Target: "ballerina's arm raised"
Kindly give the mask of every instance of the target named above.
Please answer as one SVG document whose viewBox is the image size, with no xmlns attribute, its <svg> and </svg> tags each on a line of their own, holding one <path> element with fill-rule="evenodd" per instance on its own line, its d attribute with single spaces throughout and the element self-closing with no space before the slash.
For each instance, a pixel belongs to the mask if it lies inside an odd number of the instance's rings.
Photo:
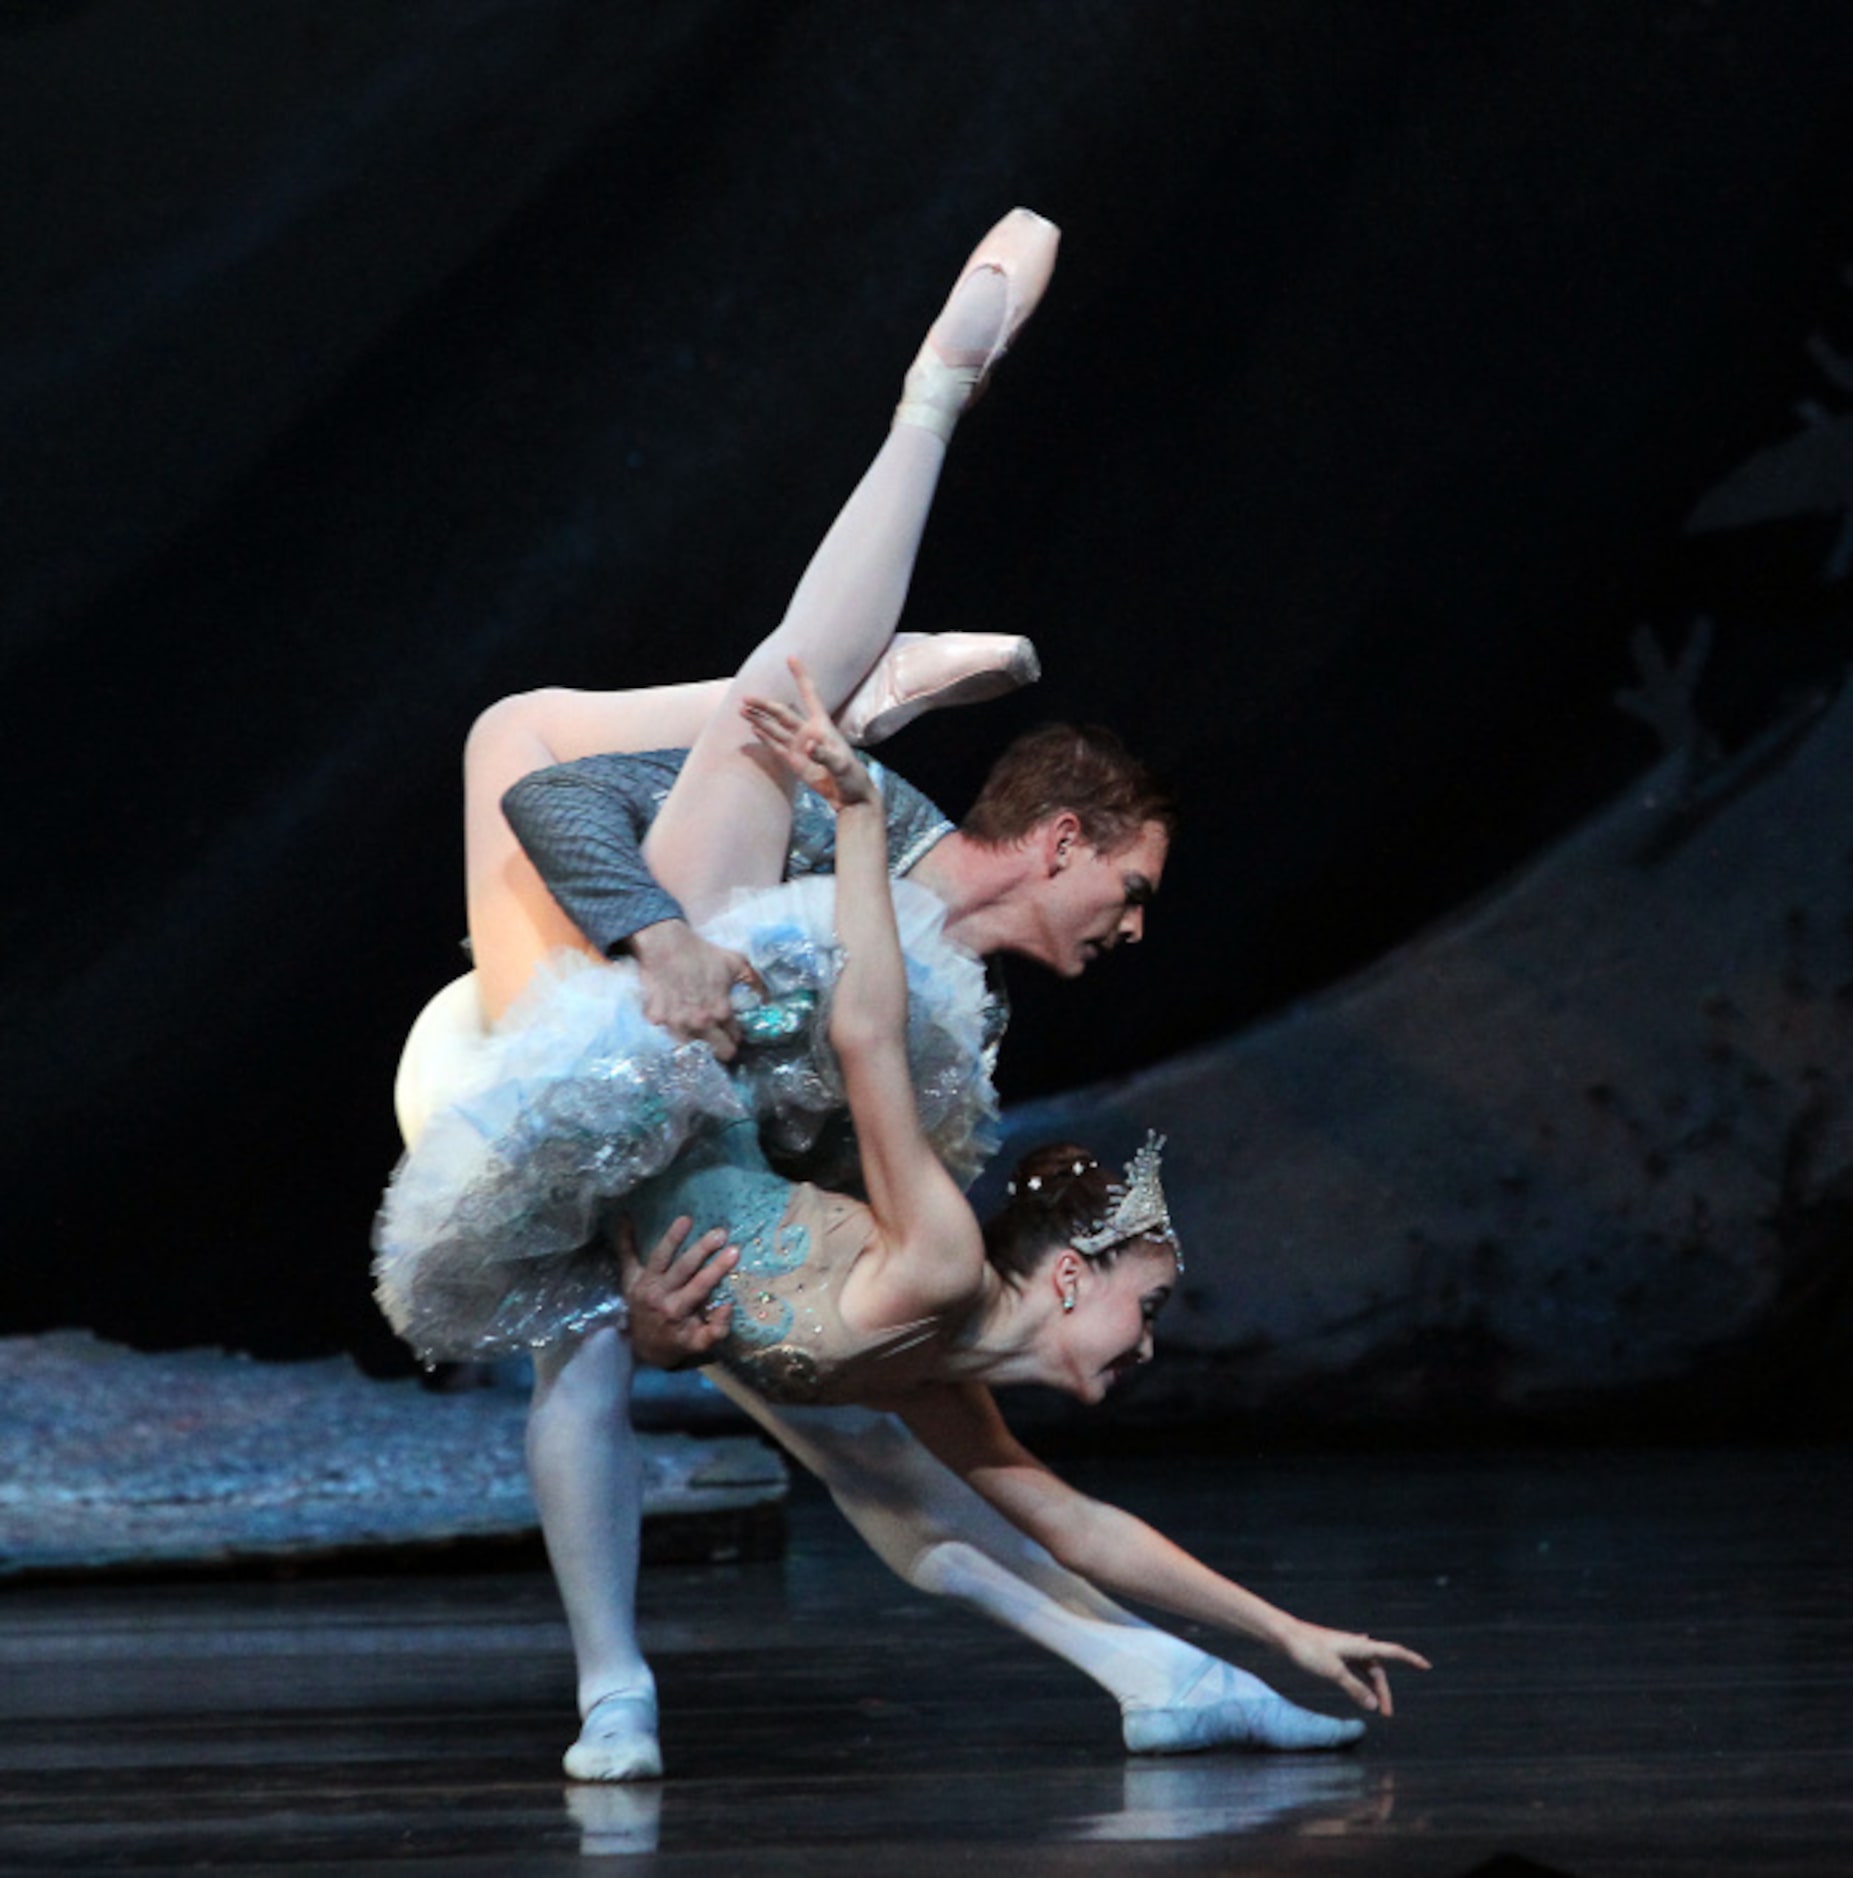
<svg viewBox="0 0 1853 1878">
<path fill-rule="evenodd" d="M 1307 1623 L 1216 1573 L 1134 1515 L 1083 1494 L 1064 1482 L 1020 1445 L 1005 1425 L 988 1388 L 974 1382 L 923 1385 L 901 1408 L 904 1421 L 931 1452 L 1062 1564 L 1104 1591 L 1130 1596 L 1189 1618 L 1252 1637 L 1279 1650 L 1302 1669 L 1331 1680 L 1364 1709 L 1389 1716 L 1394 1709 L 1386 1665 L 1392 1662 L 1426 1670 L 1429 1661 L 1403 1646 Z"/>
<path fill-rule="evenodd" d="M 761 741 L 834 808 L 837 818 L 835 925 L 845 959 L 832 998 L 828 1035 L 839 1059 L 878 1242 L 857 1261 L 845 1285 L 844 1313 L 872 1329 L 914 1323 L 975 1294 L 985 1271 L 982 1233 L 968 1203 L 936 1154 L 919 1120 L 906 1049 L 907 1005 L 906 972 L 893 907 L 883 803 L 871 776 L 831 720 L 800 660 L 790 661 L 804 709 L 755 697 L 741 708 Z"/>
</svg>

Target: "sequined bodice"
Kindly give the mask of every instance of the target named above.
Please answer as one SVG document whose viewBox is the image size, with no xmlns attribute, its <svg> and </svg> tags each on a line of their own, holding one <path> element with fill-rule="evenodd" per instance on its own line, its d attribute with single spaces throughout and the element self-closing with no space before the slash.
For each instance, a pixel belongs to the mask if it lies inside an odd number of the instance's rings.
<svg viewBox="0 0 1853 1878">
<path fill-rule="evenodd" d="M 872 1223 L 867 1207 L 806 1183 L 792 1183 L 773 1172 L 764 1160 L 753 1125 L 744 1122 L 684 1151 L 672 1169 L 638 1189 L 630 1201 L 638 1245 L 647 1249 L 679 1214 L 691 1217 L 695 1234 L 723 1225 L 740 1251 L 740 1263 L 714 1296 L 733 1305 L 732 1328 L 716 1359 L 769 1399 L 794 1404 L 853 1400 L 869 1368 L 933 1337 L 933 1320 L 874 1335 L 852 1333 L 842 1318 L 839 1302 L 843 1282 L 869 1242 Z"/>
</svg>

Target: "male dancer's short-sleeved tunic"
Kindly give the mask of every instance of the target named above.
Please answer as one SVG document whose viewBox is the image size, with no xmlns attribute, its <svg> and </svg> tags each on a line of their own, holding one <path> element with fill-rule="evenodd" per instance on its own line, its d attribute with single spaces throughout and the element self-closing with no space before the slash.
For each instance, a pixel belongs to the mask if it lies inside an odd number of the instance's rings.
<svg viewBox="0 0 1853 1878">
<path fill-rule="evenodd" d="M 686 917 L 678 902 L 657 883 L 642 856 L 642 842 L 687 757 L 687 750 L 662 750 L 648 753 L 596 755 L 532 773 L 518 781 L 503 797 L 504 814 L 547 887 L 586 937 L 609 957 L 634 933 L 655 922 Z M 867 765 L 885 799 L 890 873 L 905 876 L 954 826 L 921 791 L 873 760 Z M 834 871 L 835 818 L 825 801 L 801 786 L 794 800 L 787 878 Z"/>
</svg>

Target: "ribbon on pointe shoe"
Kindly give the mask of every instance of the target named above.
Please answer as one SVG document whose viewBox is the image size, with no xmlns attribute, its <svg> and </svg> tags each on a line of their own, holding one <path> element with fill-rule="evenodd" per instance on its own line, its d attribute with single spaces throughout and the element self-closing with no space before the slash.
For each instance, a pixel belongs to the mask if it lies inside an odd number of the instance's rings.
<svg viewBox="0 0 1853 1878">
<path fill-rule="evenodd" d="M 1018 207 L 995 224 L 972 253 L 907 374 L 893 422 L 927 429 L 948 440 L 959 418 L 981 392 L 996 361 L 1004 355 L 1040 301 L 1053 272 L 1061 233 L 1056 225 L 1029 209 Z M 938 337 L 942 327 L 955 324 L 954 304 L 974 274 L 988 271 L 1001 275 L 1005 291 L 1004 310 L 996 332 L 981 350 Z"/>
</svg>

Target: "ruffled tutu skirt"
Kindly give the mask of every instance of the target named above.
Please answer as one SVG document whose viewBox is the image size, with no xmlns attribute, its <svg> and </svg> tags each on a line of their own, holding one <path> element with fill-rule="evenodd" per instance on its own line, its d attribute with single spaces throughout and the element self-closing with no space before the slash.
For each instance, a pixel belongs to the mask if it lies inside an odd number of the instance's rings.
<svg viewBox="0 0 1853 1878">
<path fill-rule="evenodd" d="M 557 953 L 495 1029 L 465 1048 L 442 1099 L 395 1173 L 374 1227 L 376 1297 L 394 1327 L 425 1360 L 511 1354 L 623 1316 L 611 1226 L 626 1194 L 669 1169 L 683 1148 L 750 1116 L 776 1156 L 801 1158 L 842 1121 L 842 1075 L 827 1041 L 828 1012 L 841 956 L 834 937 L 835 879 L 817 875 L 744 896 L 702 930 L 712 942 L 745 954 L 767 986 L 767 1005 L 751 1027 L 762 1037 L 724 1066 L 704 1044 L 679 1043 L 643 1017 L 636 966 Z M 994 1145 L 997 1109 L 984 1046 L 986 987 L 981 963 L 945 938 L 943 903 L 905 879 L 892 884 L 908 977 L 908 1057 L 923 1124 L 945 1164 L 962 1183 L 974 1178 Z"/>
</svg>

